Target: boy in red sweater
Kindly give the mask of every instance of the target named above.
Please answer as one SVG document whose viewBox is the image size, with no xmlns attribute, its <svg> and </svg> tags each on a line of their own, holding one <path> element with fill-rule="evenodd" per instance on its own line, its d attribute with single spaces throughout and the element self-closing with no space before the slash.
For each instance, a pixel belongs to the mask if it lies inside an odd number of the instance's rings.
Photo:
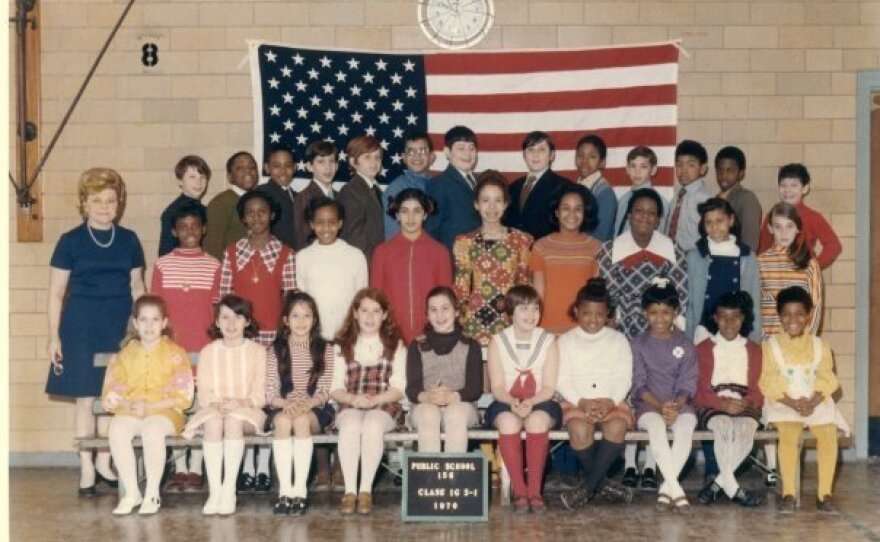
<svg viewBox="0 0 880 542">
<path fill-rule="evenodd" d="M 819 264 L 822 269 L 829 267 L 837 258 L 842 251 L 842 246 L 838 237 L 822 214 L 806 205 L 803 201 L 803 197 L 809 193 L 810 188 L 809 184 L 811 179 L 808 170 L 803 164 L 791 163 L 780 168 L 778 175 L 778 188 L 780 200 L 796 206 L 803 222 L 804 238 L 816 257 Z M 772 239 L 766 215 L 762 223 L 757 253 L 762 253 L 772 246 Z M 817 240 L 822 250 L 817 253 L 816 248 Z"/>
</svg>

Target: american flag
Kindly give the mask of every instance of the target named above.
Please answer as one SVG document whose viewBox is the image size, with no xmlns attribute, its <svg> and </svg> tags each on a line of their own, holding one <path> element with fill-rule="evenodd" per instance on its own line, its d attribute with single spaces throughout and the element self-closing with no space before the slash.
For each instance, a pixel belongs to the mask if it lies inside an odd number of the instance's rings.
<svg viewBox="0 0 880 542">
<path fill-rule="evenodd" d="M 305 178 L 304 150 L 310 142 L 321 139 L 331 141 L 342 151 L 351 138 L 366 133 L 378 137 L 384 149 L 382 177 L 391 180 L 403 171 L 404 134 L 411 129 L 428 131 L 438 152 L 434 168 L 440 172 L 448 164 L 442 152 L 443 133 L 458 123 L 470 127 L 478 134 L 479 160 L 477 170 L 496 169 L 512 179 L 525 173 L 520 143 L 527 132 L 540 129 L 552 135 L 557 147 L 554 169 L 562 175 L 575 180 L 574 158 L 576 141 L 585 133 L 597 133 L 608 143 L 606 176 L 612 184 L 621 188 L 630 185 L 625 172 L 625 154 L 636 145 L 649 145 L 657 153 L 660 167 L 654 184 L 667 190 L 673 183 L 674 148 L 676 142 L 678 53 L 677 41 L 656 44 L 571 50 L 511 51 L 455 53 L 390 53 L 307 49 L 276 44 L 254 43 L 251 48 L 251 65 L 254 94 L 255 149 L 258 157 L 278 143 L 292 148 L 298 157 L 299 177 Z M 344 152 L 340 157 L 338 181 L 350 178 Z"/>
</svg>

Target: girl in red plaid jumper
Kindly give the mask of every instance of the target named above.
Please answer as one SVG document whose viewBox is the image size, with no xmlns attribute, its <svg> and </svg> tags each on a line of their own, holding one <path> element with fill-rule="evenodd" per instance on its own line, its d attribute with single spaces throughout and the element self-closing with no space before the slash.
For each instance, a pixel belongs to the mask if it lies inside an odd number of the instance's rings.
<svg viewBox="0 0 880 542">
<path fill-rule="evenodd" d="M 344 514 L 360 513 L 369 514 L 372 510 L 372 484 L 383 453 L 384 434 L 395 429 L 401 409 L 400 400 L 404 397 L 406 350 L 387 298 L 379 289 L 365 288 L 357 293 L 345 322 L 336 339 L 337 344 L 330 397 L 340 405 L 336 423 L 339 433 L 338 453 L 342 469 L 345 488 L 340 510 Z M 359 461 L 361 466 L 359 492 L 355 495 Z"/>
</svg>

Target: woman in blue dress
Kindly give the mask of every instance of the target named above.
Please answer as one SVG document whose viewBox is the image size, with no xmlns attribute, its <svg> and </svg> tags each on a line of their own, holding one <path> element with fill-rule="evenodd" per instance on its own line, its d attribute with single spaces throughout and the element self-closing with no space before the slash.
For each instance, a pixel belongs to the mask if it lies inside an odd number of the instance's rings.
<svg viewBox="0 0 880 542">
<path fill-rule="evenodd" d="M 94 353 L 117 351 L 125 334 L 133 299 L 145 292 L 143 276 L 144 258 L 141 245 L 135 233 L 116 224 L 125 196 L 124 182 L 116 171 L 105 168 L 94 168 L 82 173 L 78 183 L 79 209 L 84 219 L 82 224 L 62 235 L 55 248 L 51 261 L 48 302 L 49 338 L 48 352 L 51 364 L 45 392 L 52 396 L 75 399 L 75 437 L 95 436 L 96 420 L 91 408 L 95 399 L 101 395 L 105 369 L 93 367 Z M 81 471 L 79 489 L 79 496 L 94 496 L 96 481 L 103 481 L 115 488 L 117 479 L 110 469 L 110 451 L 98 451 L 93 464 L 92 451 L 80 452 Z M 97 427 L 100 434 L 106 433 L 106 427 Z M 109 422 L 108 416 L 96 423 Z"/>
</svg>

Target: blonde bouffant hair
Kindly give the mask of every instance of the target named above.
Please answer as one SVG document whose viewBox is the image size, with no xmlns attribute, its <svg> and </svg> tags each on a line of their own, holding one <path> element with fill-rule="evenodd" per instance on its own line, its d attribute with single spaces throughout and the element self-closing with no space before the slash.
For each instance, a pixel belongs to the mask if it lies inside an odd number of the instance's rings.
<svg viewBox="0 0 880 542">
<path fill-rule="evenodd" d="M 98 193 L 106 189 L 111 189 L 115 191 L 118 199 L 119 209 L 120 214 L 124 205 L 126 192 L 124 182 L 119 173 L 109 168 L 97 167 L 89 169 L 82 173 L 78 181 L 78 209 L 83 218 L 87 218 L 85 211 L 85 203 L 90 195 Z"/>
</svg>

